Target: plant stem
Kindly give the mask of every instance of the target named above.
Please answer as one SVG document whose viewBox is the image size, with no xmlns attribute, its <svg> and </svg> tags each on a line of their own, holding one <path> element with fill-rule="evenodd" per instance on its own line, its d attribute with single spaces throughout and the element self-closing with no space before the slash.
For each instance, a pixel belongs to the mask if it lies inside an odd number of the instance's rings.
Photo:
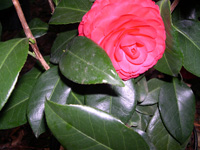
<svg viewBox="0 0 200 150">
<path fill-rule="evenodd" d="M 181 0 L 174 0 L 171 6 L 171 14 L 176 7 L 180 1 Z"/>
<path fill-rule="evenodd" d="M 53 4 L 52 0 L 48 0 L 51 10 L 52 14 L 53 14 L 55 10 L 54 3 Z"/>
<path fill-rule="evenodd" d="M 26 35 L 26 36 L 29 40 L 30 38 L 35 41 L 35 43 L 29 42 L 29 43 L 31 46 L 36 56 L 36 57 L 40 62 L 45 69 L 46 70 L 50 69 L 49 65 L 46 62 L 41 54 L 37 45 L 37 44 L 36 40 L 31 31 L 27 23 L 23 13 L 22 9 L 18 0 L 12 0 L 13 4 L 15 8 L 21 23 L 24 31 Z"/>
</svg>

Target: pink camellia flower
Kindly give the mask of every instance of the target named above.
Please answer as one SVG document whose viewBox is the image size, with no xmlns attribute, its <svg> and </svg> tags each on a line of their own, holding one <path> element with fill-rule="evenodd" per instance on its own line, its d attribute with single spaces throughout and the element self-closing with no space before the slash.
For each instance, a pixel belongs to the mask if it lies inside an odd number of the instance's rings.
<svg viewBox="0 0 200 150">
<path fill-rule="evenodd" d="M 165 40 L 166 38 L 164 25 L 162 19 L 160 15 L 159 7 L 151 0 L 96 0 L 93 5 L 91 9 L 85 14 L 78 28 L 80 36 L 85 36 L 89 38 L 102 47 L 106 52 L 110 58 L 115 68 L 119 75 L 123 80 L 127 80 L 138 76 L 143 73 L 156 64 L 158 60 L 162 57 L 165 49 Z"/>
</svg>

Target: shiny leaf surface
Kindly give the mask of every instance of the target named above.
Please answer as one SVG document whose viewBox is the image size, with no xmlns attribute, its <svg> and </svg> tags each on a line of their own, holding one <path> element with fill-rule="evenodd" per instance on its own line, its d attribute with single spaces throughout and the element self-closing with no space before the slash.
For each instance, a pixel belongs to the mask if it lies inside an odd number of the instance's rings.
<svg viewBox="0 0 200 150">
<path fill-rule="evenodd" d="M 155 112 L 157 108 L 157 104 L 153 104 L 155 105 L 150 105 L 144 106 L 146 105 L 143 106 L 137 105 L 136 110 L 138 112 L 145 115 L 151 115 L 152 116 Z"/>
<path fill-rule="evenodd" d="M 4 106 L 13 90 L 18 78 L 19 73 L 23 66 L 26 60 L 28 53 L 28 40 L 26 39 L 15 39 L 4 42 L 1 42 L 0 45 L 0 84 L 1 82 L 0 91 L 0 110 L 1 110 L 3 106 Z"/>
<path fill-rule="evenodd" d="M 180 45 L 178 46 L 180 47 L 182 51 L 184 56 L 183 63 L 184 68 L 190 72 L 197 76 L 200 76 L 200 68 L 199 70 L 200 56 L 200 32 L 197 31 L 200 31 L 200 25 L 199 21 L 187 20 L 183 20 L 178 22 L 174 25 L 174 26 L 176 30 L 178 33 L 178 37 Z"/>
<path fill-rule="evenodd" d="M 65 24 L 76 23 L 81 21 L 83 16 L 90 8 L 92 4 L 89 0 L 62 0 L 58 5 L 56 8 L 54 13 L 50 21 L 50 24 Z"/>
<path fill-rule="evenodd" d="M 35 135 L 37 137 L 44 132 L 45 132 L 45 128 L 44 109 L 44 105 L 46 100 L 50 100 L 61 104 L 65 104 L 66 102 L 70 92 L 71 92 L 71 88 L 67 86 L 63 80 L 61 78 L 58 72 L 58 67 L 53 67 L 47 71 L 40 76 L 36 83 L 30 96 L 30 98 L 28 104 L 28 111 L 27 109 L 28 115 L 28 120 Z"/>
<path fill-rule="evenodd" d="M 175 78 L 174 78 L 172 83 L 167 83 L 163 85 L 160 92 L 159 101 L 159 107 L 162 119 L 167 129 L 180 143 L 184 143 L 192 133 L 194 120 L 195 110 L 195 98 L 191 89 L 184 83 Z"/>
<path fill-rule="evenodd" d="M 72 42 L 70 50 L 67 50 L 65 54 L 62 57 L 59 63 L 59 66 L 61 71 L 63 75 L 74 82 L 81 84 L 89 84 L 108 83 L 114 85 L 122 86 L 124 85 L 114 68 L 111 61 L 105 51 L 96 44 L 91 40 L 87 38 L 82 36 L 77 36 Z"/>
<path fill-rule="evenodd" d="M 59 60 L 60 62 L 61 57 L 66 49 L 68 49 L 67 46 L 70 40 L 71 41 L 77 34 L 77 30 L 71 30 L 73 31 L 69 31 L 58 34 L 58 35 L 51 49 L 51 56 L 50 61 L 55 64 L 58 64 Z"/>
<path fill-rule="evenodd" d="M 160 116 L 158 109 L 155 113 L 155 114 L 151 120 L 147 130 L 147 133 L 155 147 L 158 149 L 156 150 L 181 150 L 180 144 L 170 135 L 163 124 L 161 119 Z"/>
<path fill-rule="evenodd" d="M 138 111 L 135 111 L 128 123 L 128 125 L 132 127 L 134 129 L 139 129 L 143 131 L 146 131 L 146 129 L 148 125 L 151 118 L 149 115 L 145 115 L 137 112 Z"/>
<path fill-rule="evenodd" d="M 124 149 L 145 150 L 149 149 L 148 146 L 144 140 L 139 134 L 127 127 L 119 120 L 106 113 L 87 106 L 75 105 L 67 105 L 65 106 L 56 104 L 47 100 L 45 107 L 45 113 L 47 121 L 48 126 L 54 135 L 63 146 L 64 148 L 69 149 L 82 149 L 89 150 L 93 149 L 98 150 L 112 150 L 110 149 L 120 150 Z"/>
<path fill-rule="evenodd" d="M 17 86 L 14 90 L 5 106 L 0 113 L 0 129 L 7 129 L 12 128 L 25 124 L 27 121 L 26 111 L 27 109 L 27 103 L 32 90 L 32 89 L 41 73 L 42 73 L 41 70 L 35 67 L 30 71 L 21 77 L 18 83 L 17 82 Z"/>
<path fill-rule="evenodd" d="M 139 102 L 143 102 L 145 99 L 148 93 L 148 91 L 147 82 L 145 77 L 142 78 L 142 79 L 138 81 L 136 85 L 137 91 L 137 101 Z"/>
<path fill-rule="evenodd" d="M 46 34 L 48 29 L 48 24 L 44 22 L 37 18 L 34 19 L 30 21 L 32 22 L 29 23 L 29 27 L 31 30 L 31 31 L 35 38 L 38 38 Z"/>
<path fill-rule="evenodd" d="M 161 89 L 162 84 L 164 84 L 164 81 L 154 78 L 154 79 L 149 80 L 147 84 L 148 86 L 148 90 L 149 90 L 147 95 L 144 101 L 138 105 L 152 105 L 158 103 L 159 99 L 160 87 Z"/>
<path fill-rule="evenodd" d="M 84 97 L 86 97 L 85 100 L 86 105 L 96 108 L 97 108 L 111 114 L 119 119 L 126 124 L 131 117 L 135 109 L 137 101 L 136 96 L 136 90 L 135 85 L 132 80 L 127 80 L 129 81 L 124 81 L 125 86 L 123 87 L 114 86 L 104 85 L 99 85 L 93 86 L 87 90 L 89 90 L 91 92 Z"/>
<path fill-rule="evenodd" d="M 171 19 L 170 6 L 170 1 L 168 0 L 163 0 L 159 3 L 160 5 L 160 10 L 163 21 L 165 26 L 166 34 L 166 47 L 165 52 L 162 57 L 155 66 L 155 69 L 159 70 L 159 71 L 169 75 L 176 76 L 179 72 L 182 66 L 182 53 L 178 45 L 179 44 L 177 40 L 177 34 L 172 25 Z"/>
<path fill-rule="evenodd" d="M 143 137 L 143 138 L 149 146 L 150 150 L 158 150 L 156 148 L 151 141 L 151 140 L 147 134 L 147 133 L 143 131 L 138 129 L 134 129 L 134 131 L 135 131 Z"/>
</svg>

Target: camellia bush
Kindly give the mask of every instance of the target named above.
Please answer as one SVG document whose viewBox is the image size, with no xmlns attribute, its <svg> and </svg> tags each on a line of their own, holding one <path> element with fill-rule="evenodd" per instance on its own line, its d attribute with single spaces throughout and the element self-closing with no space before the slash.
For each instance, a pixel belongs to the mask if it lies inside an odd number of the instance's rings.
<svg viewBox="0 0 200 150">
<path fill-rule="evenodd" d="M 94 1 L 88 0 L 49 0 L 52 16 L 47 24 L 36 17 L 27 24 L 18 0 L 0 0 L 0 11 L 14 5 L 25 34 L 16 38 L 0 43 L 0 129 L 10 129 L 28 123 L 36 137 L 50 130 L 53 135 L 65 149 L 72 150 L 147 150 L 184 150 L 190 140 L 194 128 L 195 104 L 195 97 L 191 88 L 186 84 L 184 76 L 180 72 L 182 68 L 200 78 L 200 31 L 199 15 L 200 1 L 182 2 L 183 6 L 177 1 L 162 0 L 155 2 L 151 0 L 98 0 Z M 37 38 L 46 34 L 50 25 L 68 25 L 78 25 L 77 29 L 64 32 L 58 34 L 52 46 L 50 56 L 42 56 L 37 45 Z M 38 60 L 34 67 L 28 72 L 19 78 L 19 74 L 25 63 L 29 54 Z M 150 75 L 156 71 L 157 75 Z"/>
</svg>

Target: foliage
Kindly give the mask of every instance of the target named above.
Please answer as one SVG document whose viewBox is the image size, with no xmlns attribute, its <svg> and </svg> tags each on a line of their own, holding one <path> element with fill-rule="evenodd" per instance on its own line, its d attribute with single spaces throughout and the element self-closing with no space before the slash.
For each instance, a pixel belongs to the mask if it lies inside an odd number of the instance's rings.
<svg viewBox="0 0 200 150">
<path fill-rule="evenodd" d="M 117 149 L 121 150 L 126 149 L 144 150 L 148 149 L 155 150 L 179 150 L 184 149 L 191 135 L 193 128 L 195 109 L 195 97 L 191 88 L 187 86 L 180 74 L 180 71 L 183 66 L 188 72 L 200 77 L 200 46 L 199 33 L 200 25 L 197 14 L 200 3 L 199 1 L 186 16 L 182 11 L 183 8 L 178 6 L 172 14 L 170 11 L 170 0 L 160 0 L 158 3 L 165 27 L 167 37 L 166 42 L 166 49 L 163 56 L 154 67 L 154 68 L 168 78 L 157 78 L 147 79 L 146 74 L 144 74 L 135 79 L 131 79 L 127 81 L 122 81 L 119 77 L 105 51 L 88 38 L 77 36 L 77 30 L 69 30 L 58 35 L 52 47 L 49 63 L 52 67 L 46 71 L 37 65 L 18 80 L 19 74 L 26 60 L 28 53 L 28 39 L 24 38 L 17 38 L 0 43 L 0 123 L 0 129 L 7 129 L 16 127 L 24 124 L 29 123 L 36 137 L 38 137 L 43 133 L 49 129 L 65 149 L 93 149 L 98 150 L 109 149 Z M 48 24 L 54 25 L 65 24 L 63 25 L 80 23 L 82 17 L 90 8 L 93 2 L 90 0 L 53 0 L 57 7 Z M 37 19 L 30 21 L 30 28 L 36 37 L 41 37 L 47 32 L 49 25 Z M 8 7 L 12 5 L 7 1 L 0 1 L 0 10 Z"/>
</svg>

